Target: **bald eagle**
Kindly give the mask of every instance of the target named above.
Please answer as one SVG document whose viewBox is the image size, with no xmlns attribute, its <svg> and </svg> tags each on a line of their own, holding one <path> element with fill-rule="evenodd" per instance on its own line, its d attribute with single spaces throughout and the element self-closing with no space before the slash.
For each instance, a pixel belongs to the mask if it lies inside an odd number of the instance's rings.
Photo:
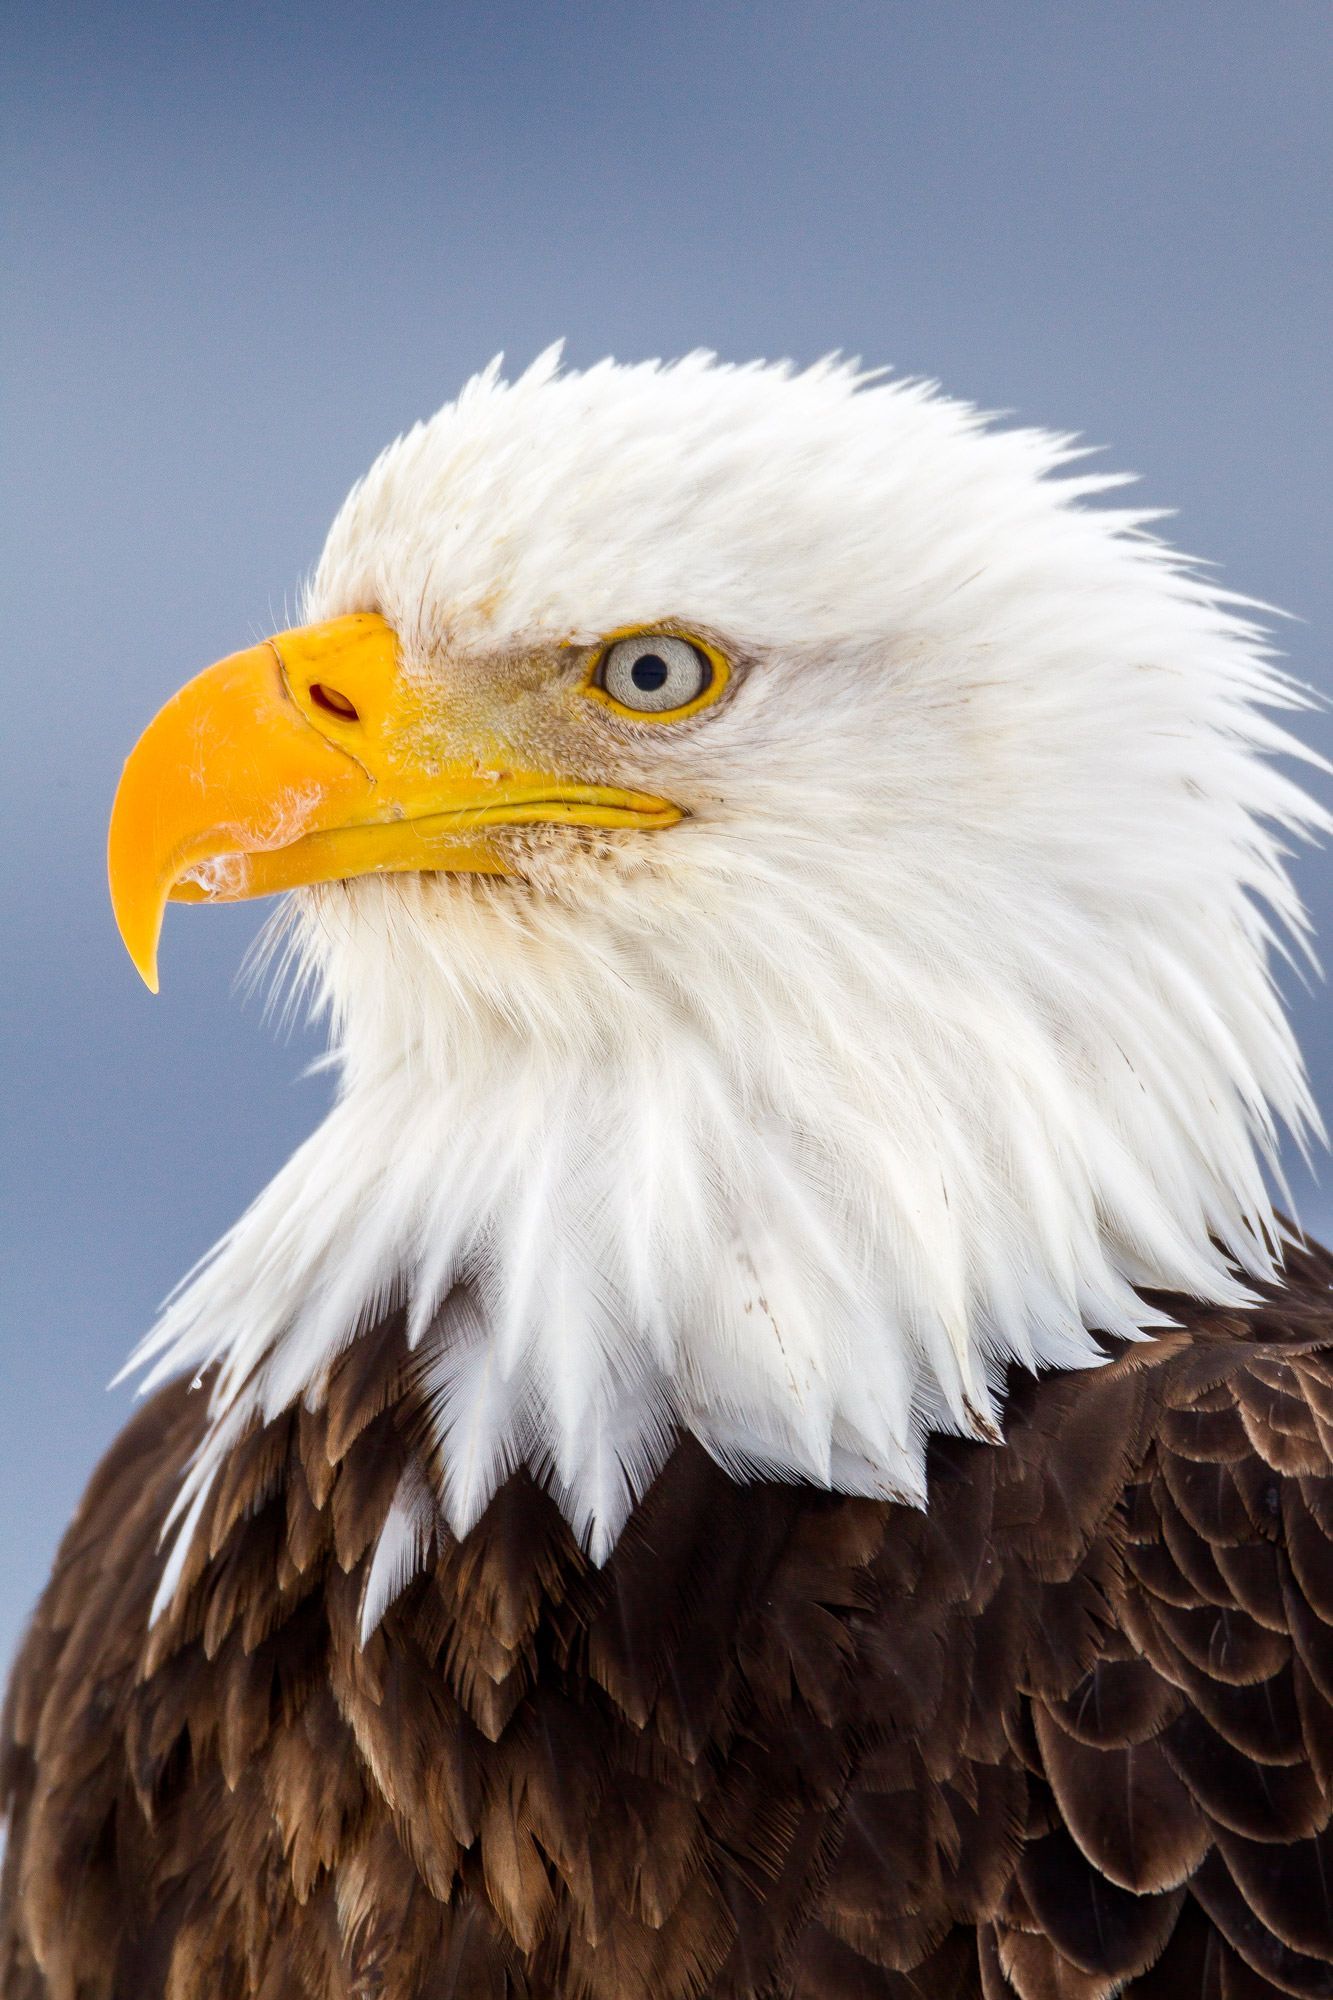
<svg viewBox="0 0 1333 2000">
<path fill-rule="evenodd" d="M 1274 1214 L 1278 1136 L 1319 1129 L 1269 963 L 1306 936 L 1283 857 L 1328 822 L 1272 754 L 1300 752 L 1277 716 L 1301 704 L 1249 610 L 1170 553 L 1065 437 L 993 424 L 927 386 L 823 366 L 646 365 L 564 373 L 553 353 L 511 383 L 494 366 L 382 455 L 336 516 L 300 624 L 192 679 L 149 725 L 125 767 L 109 829 L 111 899 L 130 957 L 153 986 L 165 903 L 287 894 L 276 948 L 327 1014 L 340 1083 L 332 1113 L 172 1300 L 137 1354 L 148 1398 L 92 1479 L 14 1672 L 4 1731 L 4 2000 L 1190 2000 L 1333 1994 L 1333 1260 Z"/>
</svg>

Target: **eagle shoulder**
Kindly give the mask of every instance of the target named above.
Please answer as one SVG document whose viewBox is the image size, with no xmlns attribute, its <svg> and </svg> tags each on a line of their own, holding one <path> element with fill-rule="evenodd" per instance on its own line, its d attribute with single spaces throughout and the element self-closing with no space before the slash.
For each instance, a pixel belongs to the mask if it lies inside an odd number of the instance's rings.
<svg viewBox="0 0 1333 2000">
<path fill-rule="evenodd" d="M 509 1480 L 468 1537 L 438 1533 L 429 1561 L 362 1644 L 362 1594 L 397 1493 L 425 1450 L 421 1375 L 392 1316 L 341 1357 L 320 1408 L 291 1410 L 243 1440 L 215 1485 L 176 1601 L 150 1628 L 162 1522 L 206 1421 L 206 1395 L 173 1384 L 140 1411 L 97 1472 L 63 1547 L 10 1685 L 2 1764 L 9 1842 L 0 1919 L 0 1991 L 13 2000 L 243 2000 L 241 1996 L 629 2000 L 947 1996 L 1029 2000 L 1333 1993 L 1333 1317 L 1330 1258 L 1312 1247 L 1291 1252 L 1284 1284 L 1247 1313 L 1166 1301 L 1180 1326 L 1101 1369 L 1015 1382 L 1003 1446 L 935 1440 L 927 1511 L 771 1483 L 738 1484 L 683 1438 L 603 1567 L 589 1564 L 549 1496 L 524 1473 Z"/>
</svg>

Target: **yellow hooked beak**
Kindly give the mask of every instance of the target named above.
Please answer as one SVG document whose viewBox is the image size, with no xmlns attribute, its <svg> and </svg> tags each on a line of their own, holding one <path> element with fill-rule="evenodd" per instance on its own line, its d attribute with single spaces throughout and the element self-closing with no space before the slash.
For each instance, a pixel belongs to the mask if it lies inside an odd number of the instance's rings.
<svg viewBox="0 0 1333 2000">
<path fill-rule="evenodd" d="M 502 853 L 487 829 L 540 821 L 607 827 L 671 825 L 682 816 L 677 807 L 646 794 L 572 781 L 548 770 L 515 768 L 515 753 L 482 716 L 455 718 L 442 730 L 440 693 L 400 673 L 396 635 L 378 614 L 359 614 L 275 636 L 204 671 L 179 691 L 154 718 L 128 758 L 113 806 L 107 847 L 111 898 L 122 940 L 147 986 L 157 991 L 157 942 L 167 901 L 229 901 L 378 872 L 440 870 L 508 873 Z"/>
</svg>

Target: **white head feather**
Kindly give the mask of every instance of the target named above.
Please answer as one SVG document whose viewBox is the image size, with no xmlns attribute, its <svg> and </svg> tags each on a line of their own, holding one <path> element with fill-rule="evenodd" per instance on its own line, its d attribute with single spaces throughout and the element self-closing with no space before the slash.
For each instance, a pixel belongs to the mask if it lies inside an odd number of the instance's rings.
<svg viewBox="0 0 1333 2000">
<path fill-rule="evenodd" d="M 738 1471 L 920 1498 L 924 1436 L 934 1427 L 992 1434 L 1006 1365 L 1083 1367 L 1152 1320 L 1138 1293 L 1154 1286 L 1227 1301 L 1272 1268 L 1275 1226 L 1262 1168 L 1275 1166 L 1277 1123 L 1303 1133 L 1316 1119 L 1267 963 L 1277 934 L 1304 935 L 1281 844 L 1325 820 L 1269 758 L 1296 747 L 1264 712 L 1300 704 L 1243 609 L 1143 532 L 1147 515 L 1091 503 L 1119 481 L 1077 471 L 1069 439 L 988 424 L 927 386 L 869 379 L 844 366 L 725 368 L 708 359 L 560 374 L 552 353 L 509 386 L 492 366 L 435 417 L 389 448 L 341 509 L 307 596 L 311 619 L 375 608 L 396 628 L 408 670 L 447 685 L 451 663 L 671 619 L 714 635 L 738 667 L 728 700 L 675 728 L 631 733 L 609 779 L 671 797 L 690 817 L 664 834 L 514 830 L 515 878 L 397 875 L 302 893 L 298 950 L 330 1010 L 343 1081 L 338 1105 L 170 1306 L 139 1355 L 162 1374 L 219 1362 L 212 1433 L 180 1503 L 197 1502 L 231 1438 L 300 1397 L 317 1402 L 330 1362 L 388 1300 L 405 1299 L 439 1424 L 439 1511 L 462 1532 L 512 1465 L 537 1468 L 599 1559 L 682 1426 Z M 369 1627 L 429 1541 L 421 1493 L 406 1495 L 366 1613 Z"/>
</svg>

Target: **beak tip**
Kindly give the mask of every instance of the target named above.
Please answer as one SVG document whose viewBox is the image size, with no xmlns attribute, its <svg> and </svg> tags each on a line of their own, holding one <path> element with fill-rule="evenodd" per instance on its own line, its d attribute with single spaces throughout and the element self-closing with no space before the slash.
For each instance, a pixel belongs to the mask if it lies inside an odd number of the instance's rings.
<svg viewBox="0 0 1333 2000">
<path fill-rule="evenodd" d="M 156 996 L 159 990 L 158 949 L 160 934 L 160 918 L 149 936 L 142 936 L 134 942 L 122 932 L 122 939 L 132 963 L 148 991 Z"/>
<path fill-rule="evenodd" d="M 109 855 L 108 876 L 113 919 L 122 944 L 133 965 L 149 992 L 155 994 L 159 991 L 158 949 L 167 893 L 160 884 L 154 888 L 140 879 L 137 870 L 128 869 L 114 844 Z M 113 843 L 116 824 L 113 817 Z"/>
<path fill-rule="evenodd" d="M 155 995 L 159 992 L 158 948 L 161 919 L 159 914 L 148 935 L 142 922 L 129 922 L 121 907 L 113 900 L 114 913 L 121 942 L 135 970 L 150 993 Z"/>
<path fill-rule="evenodd" d="M 145 950 L 135 950 L 122 933 L 121 941 L 138 975 L 149 992 L 155 995 L 159 992 L 159 979 L 156 944 L 152 944 Z"/>
</svg>

